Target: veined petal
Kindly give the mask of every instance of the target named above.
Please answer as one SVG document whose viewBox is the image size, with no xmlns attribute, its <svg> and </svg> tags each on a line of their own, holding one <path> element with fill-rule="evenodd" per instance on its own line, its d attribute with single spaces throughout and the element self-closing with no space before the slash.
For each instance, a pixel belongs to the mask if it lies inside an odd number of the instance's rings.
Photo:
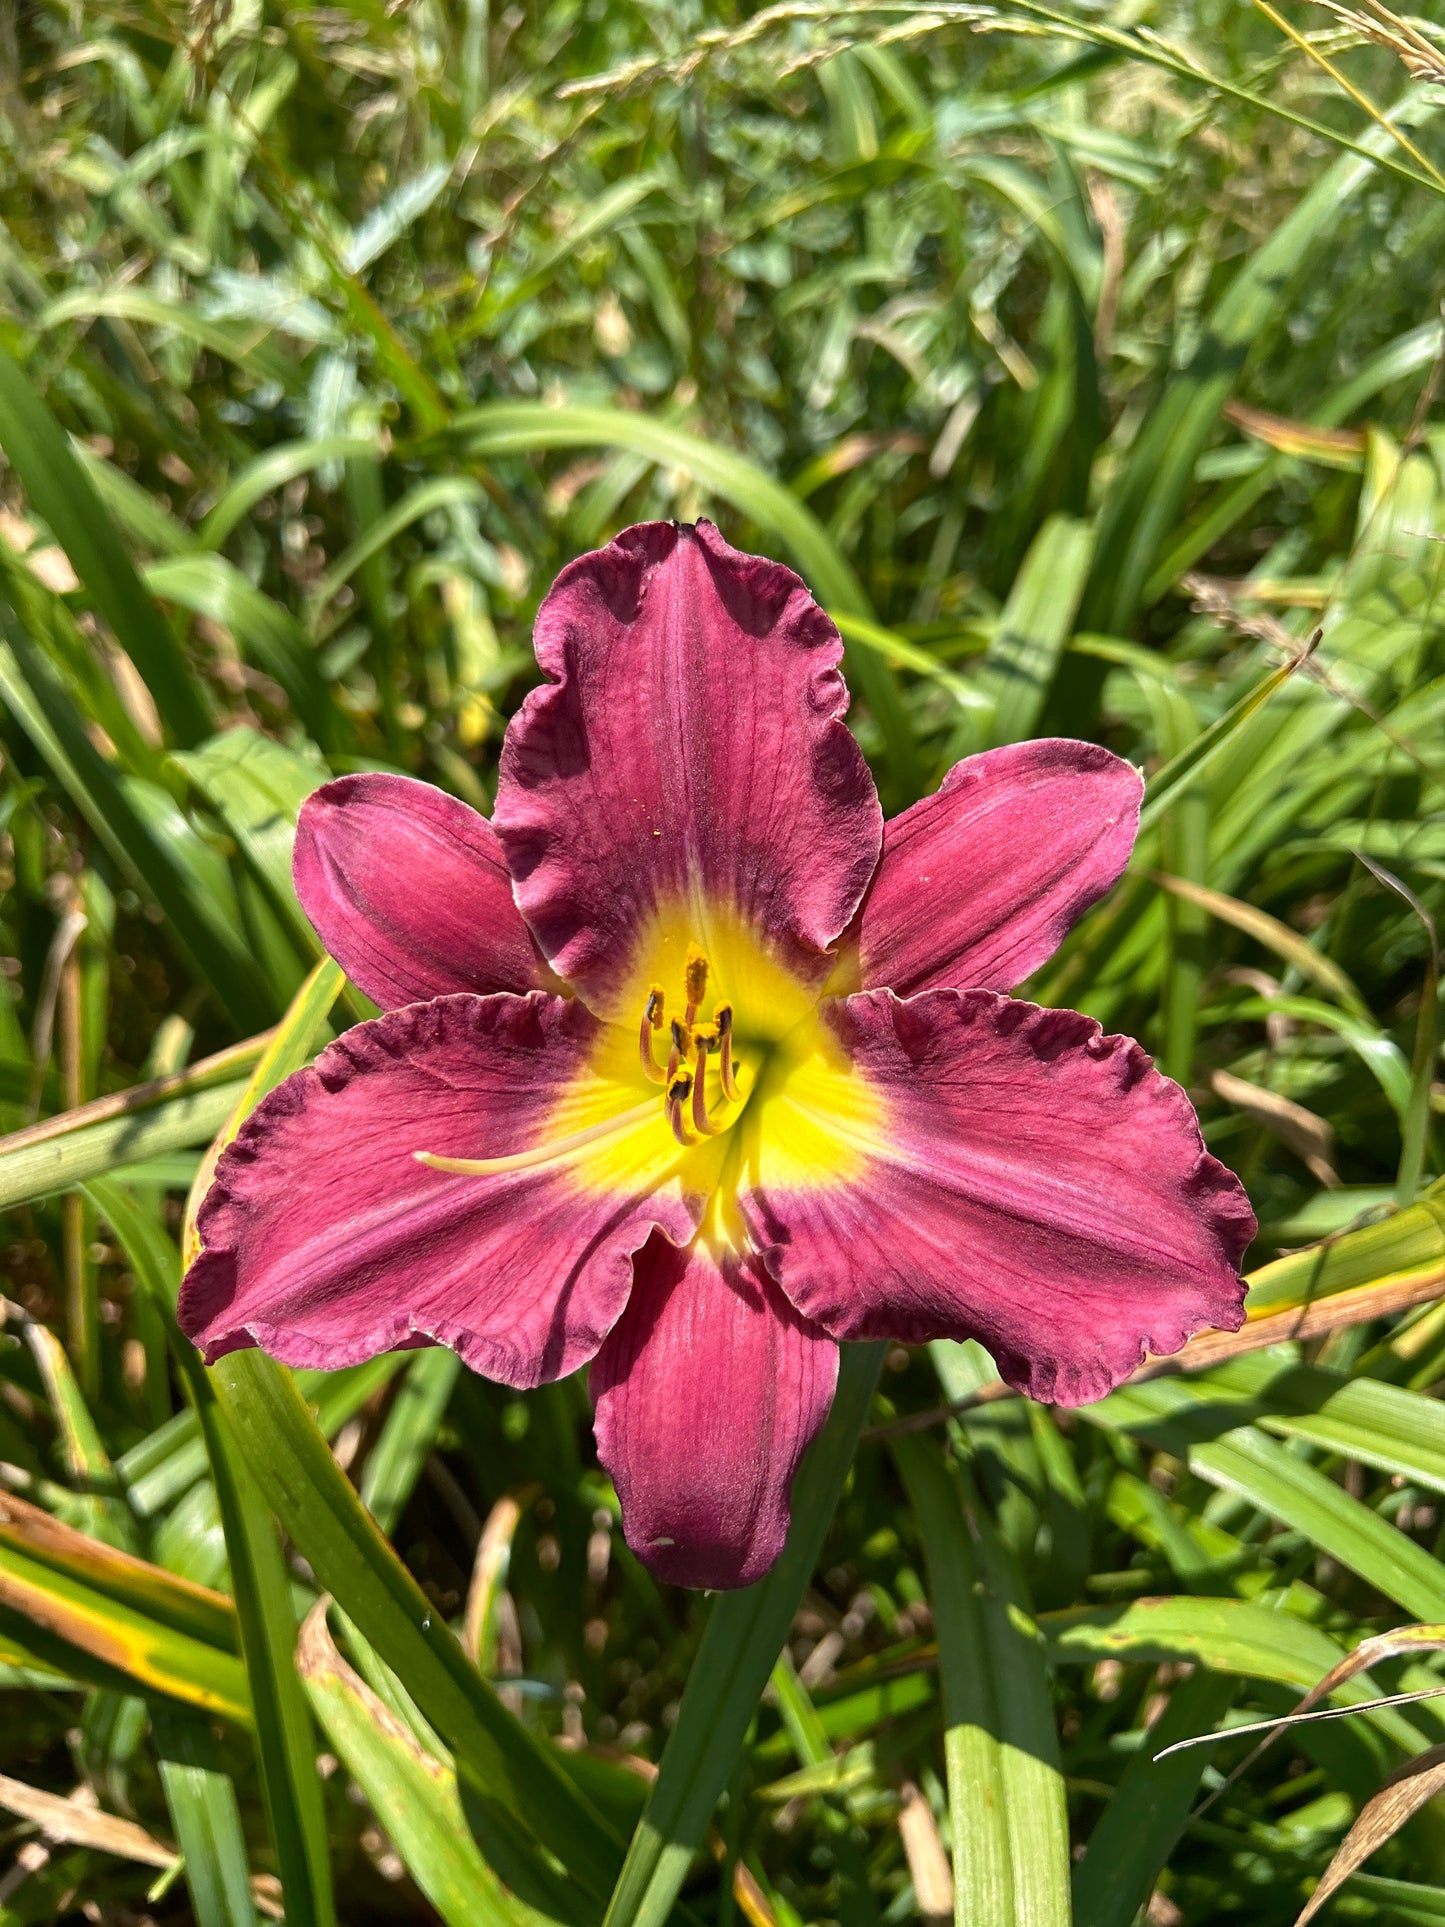
<svg viewBox="0 0 1445 1927">
<path fill-rule="evenodd" d="M 952 768 L 939 790 L 885 824 L 882 859 L 854 926 L 861 986 L 894 988 L 901 996 L 936 987 L 1012 989 L 1049 959 L 1074 921 L 1111 889 L 1127 863 L 1137 831 L 1143 782 L 1133 767 L 1097 745 L 1061 739 L 1013 744 L 967 758 Z"/>
<path fill-rule="evenodd" d="M 686 1196 L 677 1174 L 678 1151 L 657 1119 L 652 1160 L 634 1156 L 625 1187 L 579 1182 L 567 1159 L 501 1175 L 461 1176 L 422 1165 L 417 1152 L 475 1160 L 528 1152 L 552 1137 L 577 1085 L 588 1085 L 597 1023 L 577 1002 L 534 993 L 526 997 L 457 995 L 410 1006 L 351 1030 L 263 1101 L 222 1157 L 198 1223 L 204 1248 L 183 1282 L 179 1320 L 208 1359 L 255 1344 L 289 1365 L 334 1368 L 420 1338 L 448 1345 L 478 1373 L 525 1387 L 570 1373 L 590 1358 L 624 1307 L 631 1286 L 632 1255 L 658 1226 L 677 1239 L 691 1237 L 703 1200 Z"/>
<path fill-rule="evenodd" d="M 1157 1072 L 1141 1047 L 1070 1011 L 1041 1009 L 988 991 L 938 991 L 903 999 L 879 990 L 823 1006 L 856 1081 L 886 1104 L 886 1129 L 859 1128 L 857 1106 L 838 1101 L 835 1117 L 812 1127 L 834 1135 L 853 1166 L 848 1183 L 835 1182 L 820 1155 L 818 1184 L 801 1184 L 783 1146 L 775 1159 L 768 1138 L 789 1129 L 785 1100 L 764 1113 L 753 1182 L 738 1198 L 750 1231 L 793 1304 L 839 1339 L 975 1337 L 989 1348 L 1006 1380 L 1037 1399 L 1070 1406 L 1102 1397 L 1150 1353 L 1170 1354 L 1205 1326 L 1236 1330 L 1243 1318 L 1243 1285 L 1236 1270 L 1256 1226 L 1239 1180 L 1205 1151 L 1192 1108 L 1180 1088 Z M 773 1164 L 790 1175 L 785 1184 L 769 1184 Z"/>
<path fill-rule="evenodd" d="M 669 523 L 642 524 L 564 569 L 536 618 L 535 653 L 550 682 L 529 696 L 506 732 L 494 821 L 523 912 L 546 958 L 601 1015 L 636 1022 L 632 981 L 660 923 L 684 925 L 705 950 L 712 946 L 709 918 L 726 918 L 767 941 L 784 969 L 814 985 L 830 968 L 825 950 L 848 924 L 877 861 L 882 823 L 872 779 L 841 719 L 847 706 L 838 633 L 790 569 L 731 549 L 709 522 L 693 528 Z"/>
<path fill-rule="evenodd" d="M 492 826 L 475 810 L 431 785 L 404 776 L 361 772 L 329 782 L 305 801 L 298 824 L 293 866 L 298 898 L 327 949 L 364 993 L 386 1009 L 457 992 L 524 991 L 555 986 L 513 901 L 510 878 Z"/>
<path fill-rule="evenodd" d="M 790 1487 L 802 1455 L 828 1415 L 836 1385 L 838 1348 L 823 1332 L 800 1316 L 753 1257 L 713 1248 L 704 1235 L 684 1249 L 655 1234 L 635 1258 L 635 1285 L 627 1307 L 590 1368 L 599 1456 L 617 1486 L 628 1544 L 659 1577 L 674 1584 L 719 1589 L 747 1585 L 770 1569 L 787 1539 Z"/>
</svg>

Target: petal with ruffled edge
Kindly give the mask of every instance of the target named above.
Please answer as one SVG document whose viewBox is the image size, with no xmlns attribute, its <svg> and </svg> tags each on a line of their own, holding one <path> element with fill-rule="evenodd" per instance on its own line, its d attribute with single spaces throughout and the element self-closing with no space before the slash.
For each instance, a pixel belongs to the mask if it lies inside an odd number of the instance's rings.
<svg viewBox="0 0 1445 1927">
<path fill-rule="evenodd" d="M 327 949 L 359 987 L 385 1009 L 458 992 L 490 993 L 556 987 L 513 900 L 510 878 L 492 826 L 477 811 L 433 786 L 411 778 L 381 773 L 358 773 L 329 782 L 307 799 L 299 817 L 292 870 L 299 899 Z"/>
<path fill-rule="evenodd" d="M 446 1344 L 483 1375 L 521 1388 L 566 1375 L 589 1360 L 623 1308 L 631 1287 L 632 1255 L 658 1226 L 677 1239 L 692 1237 L 704 1200 L 685 1194 L 678 1176 L 679 1153 L 660 1114 L 638 1136 L 625 1183 L 587 1183 L 567 1161 L 500 1175 L 458 1175 L 423 1166 L 415 1153 L 474 1159 L 520 1154 L 555 1135 L 575 1092 L 594 1083 L 596 1021 L 576 1003 L 535 992 L 526 997 L 458 995 L 408 1007 L 352 1029 L 262 1101 L 221 1158 L 198 1224 L 204 1248 L 182 1285 L 179 1320 L 208 1359 L 255 1344 L 289 1365 L 336 1368 L 419 1339 Z"/>
<path fill-rule="evenodd" d="M 831 1338 L 799 1315 L 754 1258 L 711 1250 L 704 1236 L 683 1250 L 656 1234 L 635 1259 L 636 1283 L 627 1307 L 590 1369 L 599 1457 L 617 1486 L 628 1544 L 664 1582 L 719 1590 L 747 1585 L 771 1568 L 787 1539 L 790 1487 L 801 1457 L 827 1416 L 836 1386 L 838 1351 Z"/>
<path fill-rule="evenodd" d="M 1131 1039 L 1104 1036 L 1095 1022 L 1075 1012 L 1043 1009 L 987 991 L 939 990 L 902 1000 L 887 991 L 863 993 L 824 1007 L 840 1051 L 882 1121 L 859 1130 L 859 1105 L 838 1103 L 834 1117 L 792 1119 L 786 1087 L 759 1107 L 741 1210 L 769 1266 L 798 1310 L 840 1339 L 974 1337 L 988 1347 L 1007 1382 L 1043 1401 L 1072 1406 L 1102 1397 L 1150 1354 L 1171 1354 L 1200 1328 L 1237 1329 L 1244 1315 L 1238 1265 L 1256 1227 L 1239 1180 L 1205 1151 L 1189 1100 Z M 819 1139 L 816 1182 L 769 1183 L 769 1165 L 787 1170 L 799 1123 Z M 851 1169 L 847 1182 L 832 1180 L 821 1147 L 831 1131 Z"/>
<path fill-rule="evenodd" d="M 1049 959 L 1074 921 L 1112 889 L 1128 860 L 1137 831 L 1143 780 L 1132 766 L 1097 745 L 1058 738 L 1011 745 L 967 758 L 952 768 L 939 790 L 885 824 L 882 859 L 849 937 L 859 947 L 856 981 L 864 988 L 889 987 L 904 995 L 935 987 L 1013 989 Z"/>
<path fill-rule="evenodd" d="M 506 732 L 494 820 L 524 915 L 547 959 L 600 1014 L 636 1023 L 634 974 L 660 920 L 692 919 L 691 935 L 707 950 L 710 916 L 727 917 L 766 939 L 783 968 L 816 985 L 830 968 L 825 951 L 849 922 L 878 859 L 882 818 L 865 761 L 841 720 L 847 706 L 838 633 L 790 569 L 731 549 L 709 522 L 695 528 L 662 522 L 638 526 L 564 569 L 537 615 L 534 647 L 549 683 L 530 694 Z"/>
</svg>

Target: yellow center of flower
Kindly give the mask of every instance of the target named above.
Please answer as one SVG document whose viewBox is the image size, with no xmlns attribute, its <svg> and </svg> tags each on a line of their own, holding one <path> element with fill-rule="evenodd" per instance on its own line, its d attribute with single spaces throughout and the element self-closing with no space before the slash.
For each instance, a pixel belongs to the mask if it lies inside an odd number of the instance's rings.
<svg viewBox="0 0 1445 1927">
<path fill-rule="evenodd" d="M 886 1134 L 885 1101 L 852 1067 L 820 1013 L 818 988 L 796 978 L 738 917 L 689 909 L 657 917 L 634 952 L 639 961 L 618 1004 L 635 1012 L 631 1024 L 605 1023 L 586 1066 L 561 1094 L 534 1147 L 503 1157 L 468 1161 L 418 1154 L 425 1164 L 459 1174 L 486 1175 L 555 1164 L 580 1189 L 637 1195 L 677 1178 L 693 1196 L 732 1195 L 739 1184 L 794 1190 L 849 1182 L 863 1161 L 866 1143 Z"/>
</svg>

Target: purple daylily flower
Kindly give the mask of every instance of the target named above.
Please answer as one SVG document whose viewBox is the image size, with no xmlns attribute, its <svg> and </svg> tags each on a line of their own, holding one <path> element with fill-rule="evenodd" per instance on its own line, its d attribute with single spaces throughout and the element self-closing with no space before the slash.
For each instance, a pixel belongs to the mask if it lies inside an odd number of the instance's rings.
<svg viewBox="0 0 1445 1927">
<path fill-rule="evenodd" d="M 1239 1264 L 1255 1223 L 1239 1181 L 1205 1151 L 1189 1101 L 1136 1044 L 1071 1011 L 1038 1008 L 1008 996 L 1120 876 L 1136 833 L 1141 784 L 1133 768 L 1099 747 L 1057 739 L 1005 747 L 960 762 L 937 792 L 885 825 L 865 762 L 846 727 L 839 635 L 791 570 L 735 551 L 709 523 L 640 525 L 564 569 L 536 619 L 536 655 L 547 677 L 509 725 L 493 821 L 414 779 L 361 773 L 326 784 L 303 808 L 294 857 L 299 897 L 331 953 L 386 1013 L 348 1032 L 262 1102 L 219 1163 L 181 1299 L 181 1322 L 209 1358 L 252 1344 L 293 1365 L 339 1367 L 406 1343 L 445 1343 L 484 1376 L 529 1388 L 590 1363 L 599 1454 L 618 1487 L 629 1544 L 661 1578 L 696 1587 L 742 1586 L 768 1570 L 785 1540 L 791 1478 L 831 1406 L 840 1340 L 979 1338 L 1010 1383 L 1042 1401 L 1086 1403 L 1202 1328 L 1242 1322 Z"/>
</svg>

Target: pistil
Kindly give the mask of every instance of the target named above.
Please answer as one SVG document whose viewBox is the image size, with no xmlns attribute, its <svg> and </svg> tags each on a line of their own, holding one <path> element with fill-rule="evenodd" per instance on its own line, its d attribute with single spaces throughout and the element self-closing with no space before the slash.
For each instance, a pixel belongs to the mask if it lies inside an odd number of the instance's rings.
<svg viewBox="0 0 1445 1927">
<path fill-rule="evenodd" d="M 542 1144 L 531 1150 L 489 1159 L 468 1159 L 443 1156 L 426 1152 L 413 1152 L 417 1161 L 435 1170 L 459 1175 L 482 1176 L 497 1175 L 531 1169 L 566 1160 L 592 1144 L 655 1118 L 655 1099 L 648 1099 L 627 1111 L 571 1134 Z M 671 1113 L 673 1096 L 669 1090 L 668 1105 Z"/>
<path fill-rule="evenodd" d="M 685 960 L 685 986 L 687 1003 L 684 1022 L 689 1026 L 694 1023 L 698 1008 L 705 996 L 709 973 L 709 964 L 706 955 L 697 944 L 691 943 L 688 947 Z"/>
</svg>

